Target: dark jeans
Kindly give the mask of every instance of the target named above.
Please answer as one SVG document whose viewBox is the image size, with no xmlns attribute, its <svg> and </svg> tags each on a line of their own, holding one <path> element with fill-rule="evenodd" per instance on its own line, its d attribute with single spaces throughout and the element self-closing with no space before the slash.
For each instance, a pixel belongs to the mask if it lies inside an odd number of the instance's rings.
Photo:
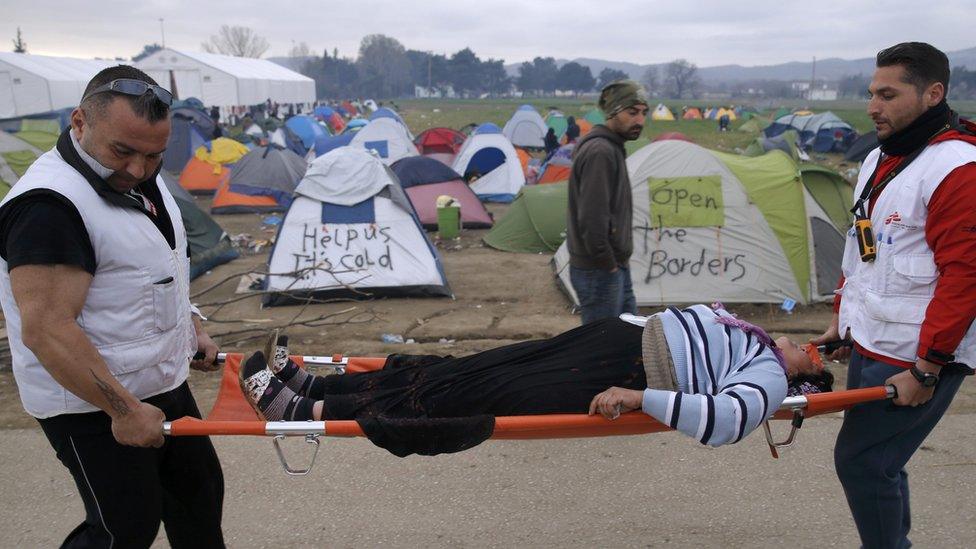
<svg viewBox="0 0 976 549">
<path fill-rule="evenodd" d="M 201 548 L 223 547 L 221 521 L 224 486 L 222 471 L 215 451 L 208 437 L 169 437 L 161 448 L 138 448 L 120 445 L 112 438 L 110 417 L 102 412 L 68 414 L 38 420 L 61 462 L 72 474 L 84 504 L 86 519 L 67 536 L 62 547 L 121 547 L 130 548 L 149 547 L 155 539 L 161 520 L 165 526 L 168 542 L 174 548 L 196 547 Z M 185 416 L 201 417 L 188 387 L 185 383 L 176 389 L 144 400 L 162 409 L 168 421 Z"/>
<path fill-rule="evenodd" d="M 907 536 L 911 528 L 908 477 L 904 466 L 944 414 L 965 377 L 963 370 L 946 368 L 942 373 L 932 399 L 919 407 L 897 406 L 889 401 L 880 401 L 861 404 L 846 412 L 835 446 L 835 467 L 844 491 L 864 548 L 903 548 L 912 546 Z M 848 389 L 883 385 L 888 377 L 906 371 L 901 368 L 870 359 L 853 352 L 848 371 Z"/>
<path fill-rule="evenodd" d="M 599 269 L 582 269 L 570 266 L 570 277 L 572 285 L 579 299 L 582 319 L 582 325 L 606 318 L 614 318 L 625 312 L 635 314 L 637 310 L 635 296 L 633 290 L 629 267 L 619 267 L 615 273 Z"/>
</svg>

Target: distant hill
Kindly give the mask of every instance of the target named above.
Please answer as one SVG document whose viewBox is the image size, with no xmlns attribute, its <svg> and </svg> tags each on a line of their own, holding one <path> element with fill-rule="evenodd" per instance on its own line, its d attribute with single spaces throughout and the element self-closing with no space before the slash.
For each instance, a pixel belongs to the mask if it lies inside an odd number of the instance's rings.
<svg viewBox="0 0 976 549">
<path fill-rule="evenodd" d="M 731 82 L 747 80 L 777 80 L 786 81 L 811 79 L 812 61 L 801 62 L 796 61 L 774 65 L 744 66 L 736 64 L 707 67 L 699 67 L 699 75 L 704 83 Z M 871 58 L 848 60 L 837 58 L 817 59 L 816 64 L 816 76 L 818 80 L 837 80 L 845 76 L 860 74 L 868 75 L 873 72 L 875 60 Z M 645 65 L 588 58 L 578 58 L 570 60 L 556 59 L 559 66 L 572 61 L 588 66 L 594 76 L 607 67 L 624 71 L 632 78 L 639 79 L 649 65 Z M 947 53 L 952 67 L 965 66 L 971 69 L 976 69 L 976 47 Z M 522 63 L 513 63 L 505 66 L 509 75 L 518 77 L 518 68 Z M 661 70 L 668 63 L 653 64 Z"/>
</svg>

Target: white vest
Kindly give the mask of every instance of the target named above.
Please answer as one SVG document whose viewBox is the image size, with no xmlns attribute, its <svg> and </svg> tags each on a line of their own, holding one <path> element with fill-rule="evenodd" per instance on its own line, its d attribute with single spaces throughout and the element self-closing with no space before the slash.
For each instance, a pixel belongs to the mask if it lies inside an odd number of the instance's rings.
<svg viewBox="0 0 976 549">
<path fill-rule="evenodd" d="M 976 161 L 976 147 L 960 140 L 950 140 L 928 146 L 913 162 L 894 178 L 880 194 L 872 211 L 871 220 L 877 243 L 877 256 L 874 262 L 861 262 L 854 229 L 848 231 L 843 262 L 843 273 L 846 278 L 839 316 L 840 334 L 850 329 L 852 337 L 868 351 L 903 361 L 915 362 L 921 326 L 938 281 L 939 275 L 932 251 L 925 239 L 925 229 L 930 199 L 945 177 L 957 167 Z M 976 368 L 976 327 L 971 326 L 956 349 L 936 349 L 945 352 L 954 352 L 956 361 Z M 858 198 L 871 175 L 880 155 L 880 149 L 875 149 L 864 161 L 854 193 Z"/>
<path fill-rule="evenodd" d="M 96 257 L 96 269 L 82 310 L 77 322 L 103 358 L 116 379 L 137 398 L 142 399 L 174 389 L 187 379 L 189 361 L 196 348 L 195 334 L 190 316 L 187 241 L 178 206 L 160 179 L 156 181 L 175 232 L 176 250 L 170 248 L 164 236 L 144 212 L 111 204 L 100 197 L 88 181 L 53 149 L 41 156 L 11 190 L 0 205 L 32 189 L 50 189 L 66 197 L 78 210 L 89 235 Z M 6 261 L 0 260 L 0 299 L 6 319 L 14 373 L 24 407 L 33 417 L 44 418 L 62 414 L 96 411 L 96 407 L 64 389 L 46 370 L 22 341 L 20 312 L 13 297 Z M 77 368 L 87 368 L 86 364 L 76 364 Z"/>
</svg>

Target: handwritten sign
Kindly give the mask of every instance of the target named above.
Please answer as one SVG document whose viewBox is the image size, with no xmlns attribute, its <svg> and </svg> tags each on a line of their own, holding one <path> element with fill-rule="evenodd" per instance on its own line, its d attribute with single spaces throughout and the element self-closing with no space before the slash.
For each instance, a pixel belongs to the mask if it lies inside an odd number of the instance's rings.
<svg viewBox="0 0 976 549">
<path fill-rule="evenodd" d="M 722 189 L 721 177 L 717 175 L 709 176 L 676 177 L 668 178 L 648 178 L 650 205 L 650 215 L 660 227 L 710 227 L 723 226 L 725 216 Z"/>
<path fill-rule="evenodd" d="M 293 253 L 295 273 L 302 273 L 302 279 L 323 275 L 322 271 L 329 271 L 334 275 L 346 273 L 354 273 L 377 269 L 393 271 L 394 267 L 389 244 L 391 227 L 374 224 L 324 225 L 320 226 L 305 224 L 301 244 L 301 249 Z"/>
</svg>

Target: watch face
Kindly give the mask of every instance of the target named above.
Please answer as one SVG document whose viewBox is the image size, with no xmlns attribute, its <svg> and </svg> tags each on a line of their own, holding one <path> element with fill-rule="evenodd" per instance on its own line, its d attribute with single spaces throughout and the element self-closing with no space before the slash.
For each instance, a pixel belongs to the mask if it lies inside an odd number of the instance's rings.
<svg viewBox="0 0 976 549">
<path fill-rule="evenodd" d="M 926 387 L 930 387 L 935 386 L 938 381 L 938 378 L 931 374 L 926 374 L 922 383 Z"/>
</svg>

